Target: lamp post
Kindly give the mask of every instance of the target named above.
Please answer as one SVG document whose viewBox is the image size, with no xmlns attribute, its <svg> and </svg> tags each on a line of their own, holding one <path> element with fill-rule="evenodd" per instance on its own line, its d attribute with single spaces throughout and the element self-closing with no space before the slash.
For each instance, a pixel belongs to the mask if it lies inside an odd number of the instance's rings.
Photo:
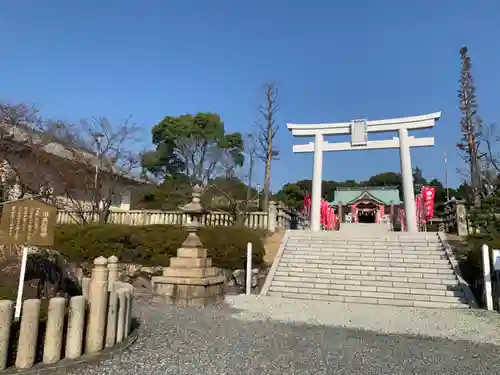
<svg viewBox="0 0 500 375">
<path fill-rule="evenodd" d="M 257 184 L 257 203 L 259 210 L 260 208 L 260 184 Z"/>
<path fill-rule="evenodd" d="M 100 209 L 100 202 L 97 202 L 96 202 L 98 186 L 98 181 L 99 173 L 101 166 L 101 141 L 103 137 L 104 139 L 104 134 L 102 133 L 93 133 L 92 136 L 96 145 L 97 155 L 97 161 L 95 165 L 94 182 L 93 200 L 94 205 L 98 203 L 98 207 L 96 208 Z"/>
</svg>

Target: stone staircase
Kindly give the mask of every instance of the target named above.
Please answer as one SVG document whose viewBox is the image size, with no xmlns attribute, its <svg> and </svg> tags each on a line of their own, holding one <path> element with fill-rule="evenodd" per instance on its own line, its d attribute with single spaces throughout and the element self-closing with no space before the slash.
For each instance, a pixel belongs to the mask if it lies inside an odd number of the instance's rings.
<svg viewBox="0 0 500 375">
<path fill-rule="evenodd" d="M 283 250 L 278 255 L 264 287 L 263 294 L 288 298 L 320 300 L 357 303 L 436 308 L 470 308 L 461 286 L 443 247 L 436 233 L 419 233 L 413 234 L 397 232 L 373 233 L 358 233 L 326 232 L 314 233 L 303 231 L 289 231 Z"/>
</svg>

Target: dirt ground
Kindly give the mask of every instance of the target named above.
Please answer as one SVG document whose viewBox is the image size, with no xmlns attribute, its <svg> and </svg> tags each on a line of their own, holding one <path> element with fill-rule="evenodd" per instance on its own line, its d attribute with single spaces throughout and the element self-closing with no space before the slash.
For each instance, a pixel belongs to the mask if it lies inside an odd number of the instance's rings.
<svg viewBox="0 0 500 375">
<path fill-rule="evenodd" d="M 271 265 L 273 262 L 279 249 L 281 241 L 284 235 L 285 231 L 281 230 L 277 230 L 275 233 L 269 234 L 266 238 L 264 242 L 265 251 L 265 255 L 264 260 L 267 265 Z"/>
</svg>

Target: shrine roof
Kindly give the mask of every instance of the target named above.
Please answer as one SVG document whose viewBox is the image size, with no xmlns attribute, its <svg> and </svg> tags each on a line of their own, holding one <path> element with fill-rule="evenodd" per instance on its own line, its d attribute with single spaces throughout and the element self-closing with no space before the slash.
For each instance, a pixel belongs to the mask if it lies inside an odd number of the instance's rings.
<svg viewBox="0 0 500 375">
<path fill-rule="evenodd" d="M 351 204 L 361 200 L 372 200 L 382 204 L 389 205 L 391 204 L 398 205 L 402 203 L 399 196 L 399 191 L 398 187 L 386 186 L 380 187 L 340 187 L 335 190 L 334 199 L 330 204 L 336 206 L 340 204 Z"/>
</svg>

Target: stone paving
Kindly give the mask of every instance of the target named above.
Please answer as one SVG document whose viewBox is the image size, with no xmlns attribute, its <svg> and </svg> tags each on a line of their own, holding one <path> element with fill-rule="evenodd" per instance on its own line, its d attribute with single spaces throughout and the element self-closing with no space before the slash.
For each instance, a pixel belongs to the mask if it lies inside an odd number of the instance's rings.
<svg viewBox="0 0 500 375">
<path fill-rule="evenodd" d="M 499 315 L 468 310 L 429 310 L 385 306 L 351 305 L 315 301 L 288 300 L 269 297 L 227 297 L 227 303 L 206 309 L 180 308 L 138 298 L 136 305 L 136 314 L 142 321 L 140 338 L 131 349 L 99 364 L 92 364 L 69 371 L 61 370 L 53 374 L 83 375 L 110 374 L 150 375 L 177 374 L 182 375 L 265 374 L 354 374 L 358 375 L 399 374 L 500 374 L 500 334 Z"/>
</svg>

